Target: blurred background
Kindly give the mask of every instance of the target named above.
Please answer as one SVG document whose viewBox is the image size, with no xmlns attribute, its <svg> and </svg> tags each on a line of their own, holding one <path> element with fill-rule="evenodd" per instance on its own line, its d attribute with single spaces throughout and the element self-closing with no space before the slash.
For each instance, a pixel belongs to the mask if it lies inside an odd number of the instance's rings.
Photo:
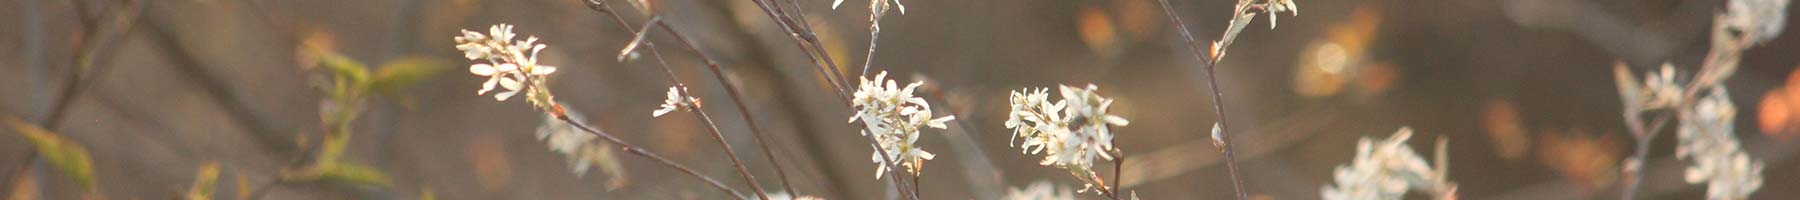
<svg viewBox="0 0 1800 200">
<path fill-rule="evenodd" d="M 687 165 L 744 191 L 747 187 L 702 124 L 687 113 L 651 119 L 669 84 L 653 62 L 613 59 L 633 35 L 579 0 L 136 0 L 4 0 L 0 14 L 0 113 L 42 126 L 90 152 L 96 193 L 115 199 L 160 199 L 186 194 L 204 163 L 219 163 L 218 199 L 237 199 L 262 187 L 265 199 L 725 199 L 730 197 L 676 171 L 624 153 L 614 157 L 622 169 L 572 174 L 566 159 L 532 134 L 545 119 L 522 100 L 500 101 L 472 94 L 486 78 L 470 74 L 452 39 L 462 29 L 482 31 L 492 24 L 507 23 L 549 45 L 539 62 L 561 67 L 550 84 L 567 107 L 600 129 Z M 1429 158 L 1434 140 L 1447 137 L 1450 177 L 1467 199 L 1617 199 L 1620 162 L 1636 144 L 1625 128 L 1611 67 L 1622 61 L 1639 74 L 1670 61 L 1688 78 L 1707 52 L 1709 28 L 1724 0 L 1298 0 L 1299 16 L 1281 16 L 1276 29 L 1263 28 L 1266 16 L 1254 20 L 1232 47 L 1217 71 L 1249 191 L 1255 199 L 1318 199 L 1335 166 L 1350 162 L 1359 137 L 1383 138 L 1404 126 L 1417 130 L 1410 144 Z M 799 0 L 798 5 L 843 73 L 854 75 L 865 58 L 901 82 L 927 81 L 927 97 L 941 113 L 957 115 L 949 130 L 927 130 L 919 145 L 938 155 L 922 172 L 922 199 L 992 199 L 1035 182 L 1047 181 L 1071 190 L 1082 186 L 1064 170 L 1036 165 L 1041 156 L 1020 154 L 1005 126 L 1008 91 L 1028 87 L 1097 84 L 1101 95 L 1118 99 L 1111 112 L 1134 122 L 1114 129 L 1115 143 L 1128 156 L 1122 184 L 1145 199 L 1228 199 L 1233 185 L 1206 135 L 1215 119 L 1204 74 L 1155 0 L 904 0 L 908 13 L 887 15 L 875 57 L 867 59 L 867 1 L 849 1 L 834 11 L 826 0 Z M 744 102 L 771 144 L 759 147 L 720 84 L 697 57 L 660 30 L 647 34 L 704 104 L 764 188 L 780 189 L 771 161 L 781 163 L 798 193 L 836 199 L 884 199 L 890 194 L 886 180 L 873 179 L 867 144 L 844 119 L 851 115 L 803 52 L 751 1 L 657 0 L 666 20 L 722 64 L 726 80 L 742 88 Z M 1800 169 L 1794 162 L 1798 122 L 1767 117 L 1796 113 L 1785 95 L 1800 91 L 1800 38 L 1788 34 L 1746 51 L 1738 73 L 1725 82 L 1738 111 L 1736 132 L 1750 156 L 1765 161 L 1764 186 L 1751 199 L 1800 199 Z M 431 70 L 413 86 L 371 97 L 354 122 L 345 160 L 365 164 L 386 174 L 386 184 L 363 185 L 322 182 L 277 182 L 284 169 L 305 161 L 322 139 L 330 82 L 306 48 L 325 49 L 378 70 L 398 61 Z M 9 199 L 83 199 L 83 187 L 36 152 L 18 129 L 0 129 L 0 180 Z M 1672 127 L 1652 143 L 1641 196 L 1648 199 L 1700 199 L 1706 187 L 1682 181 L 1687 161 L 1675 159 Z M 1219 38 L 1235 0 L 1172 0 L 1173 8 L 1203 41 Z M 648 19 L 619 1 L 611 2 L 634 28 Z M 763 159 L 759 148 L 771 148 L 778 160 Z"/>
</svg>

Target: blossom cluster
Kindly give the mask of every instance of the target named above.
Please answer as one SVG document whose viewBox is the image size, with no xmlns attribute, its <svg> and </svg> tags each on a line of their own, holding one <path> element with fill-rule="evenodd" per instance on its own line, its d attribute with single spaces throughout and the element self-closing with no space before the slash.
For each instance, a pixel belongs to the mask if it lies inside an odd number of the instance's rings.
<svg viewBox="0 0 1800 200">
<path fill-rule="evenodd" d="M 1019 146 L 1024 154 L 1045 154 L 1039 165 L 1054 166 L 1079 172 L 1088 171 L 1096 157 L 1112 160 L 1114 148 L 1112 142 L 1113 136 L 1109 129 L 1110 126 L 1124 126 L 1130 123 L 1124 118 L 1108 114 L 1108 110 L 1113 100 L 1099 96 L 1096 92 L 1097 86 L 1090 84 L 1085 89 L 1063 85 L 1058 88 L 1062 99 L 1054 102 L 1048 100 L 1048 88 L 1028 89 L 1011 92 L 1011 111 L 1005 126 L 1014 130 L 1014 141 L 1023 139 Z"/>
<path fill-rule="evenodd" d="M 1375 141 L 1369 138 L 1361 138 L 1358 142 L 1355 156 L 1349 166 L 1338 166 L 1334 172 L 1334 185 L 1327 185 L 1322 190 L 1322 198 L 1328 200 L 1393 199 L 1399 199 L 1408 191 L 1414 188 L 1444 190 L 1449 187 L 1441 169 L 1433 169 L 1422 157 L 1406 144 L 1414 132 L 1409 128 L 1403 128 L 1385 140 Z"/>
<path fill-rule="evenodd" d="M 537 139 L 544 141 L 551 151 L 565 156 L 571 172 L 579 176 L 584 176 L 589 169 L 597 165 L 605 172 L 612 175 L 615 182 L 623 180 L 623 166 L 616 161 L 614 152 L 615 147 L 598 139 L 596 135 L 586 133 L 579 130 L 568 122 L 557 119 L 553 114 L 545 113 L 543 123 L 534 131 Z M 578 121 L 585 120 L 581 114 L 576 112 L 565 112 L 569 120 Z"/>
<path fill-rule="evenodd" d="M 488 34 L 462 29 L 462 35 L 454 38 L 457 43 L 456 48 L 464 52 L 466 59 L 486 62 L 472 64 L 469 68 L 471 74 L 488 77 L 476 94 L 485 95 L 494 90 L 496 85 L 505 90 L 495 94 L 494 98 L 498 101 L 504 101 L 522 91 L 526 91 L 527 99 L 540 109 L 547 109 L 553 101 L 549 91 L 544 88 L 546 77 L 558 69 L 554 66 L 539 64 L 537 56 L 547 46 L 543 44 L 536 44 L 537 37 L 531 36 L 524 40 L 512 40 L 517 35 L 512 33 L 513 25 L 499 24 L 490 27 Z"/>
<path fill-rule="evenodd" d="M 1676 158 L 1692 160 L 1694 164 L 1686 169 L 1686 180 L 1690 183 L 1704 183 L 1708 184 L 1707 199 L 1718 200 L 1729 200 L 1746 199 L 1762 185 L 1763 180 L 1761 176 L 1763 163 L 1753 159 L 1743 150 L 1739 141 L 1733 134 L 1733 119 L 1736 114 L 1736 109 L 1731 103 L 1723 86 L 1715 85 L 1708 96 L 1698 99 L 1693 106 L 1681 112 L 1677 133 L 1679 141 L 1676 150 Z"/>
<path fill-rule="evenodd" d="M 884 156 L 879 152 L 873 153 L 871 160 L 880 165 L 876 174 L 878 180 L 887 170 L 889 163 L 900 165 L 915 176 L 920 172 L 924 160 L 931 160 L 935 155 L 925 151 L 914 144 L 919 138 L 920 128 L 927 127 L 942 129 L 946 128 L 945 122 L 956 119 L 952 116 L 934 118 L 928 103 L 921 97 L 912 96 L 915 89 L 923 85 L 923 82 L 914 82 L 902 88 L 894 81 L 886 79 L 886 71 L 876 74 L 874 81 L 862 76 L 860 87 L 854 94 L 852 104 L 858 111 L 848 119 L 850 124 L 860 121 L 865 125 L 861 133 L 865 136 L 874 135 L 879 149 L 888 153 L 885 157 L 893 160 L 883 160 Z"/>
</svg>

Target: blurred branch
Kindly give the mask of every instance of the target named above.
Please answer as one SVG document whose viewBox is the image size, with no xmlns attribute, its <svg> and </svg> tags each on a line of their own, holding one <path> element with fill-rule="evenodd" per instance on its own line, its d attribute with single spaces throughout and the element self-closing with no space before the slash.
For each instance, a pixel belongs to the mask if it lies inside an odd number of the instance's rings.
<svg viewBox="0 0 1800 200">
<path fill-rule="evenodd" d="M 945 132 L 952 149 L 963 164 L 964 177 L 972 191 L 978 195 L 975 199 L 999 199 L 1005 197 L 1003 178 L 993 162 L 981 148 L 980 142 L 973 135 L 980 135 L 974 127 L 980 127 L 971 124 L 970 120 L 954 120 L 955 126 L 949 127 L 950 131 Z M 931 87 L 922 87 L 927 94 L 927 98 L 935 97 L 936 102 L 942 102 L 943 108 L 954 116 L 967 116 L 949 96 L 945 94 L 943 87 L 932 79 L 924 78 L 915 78 L 919 80 L 926 80 Z"/>
<path fill-rule="evenodd" d="M 40 126 L 53 131 L 60 131 L 62 122 L 76 100 L 97 82 L 96 78 L 104 75 L 111 67 L 110 63 L 112 54 L 119 48 L 114 48 L 134 29 L 142 10 L 142 3 L 134 0 L 124 0 L 120 2 L 127 5 L 117 8 L 111 3 L 100 10 L 102 17 L 90 17 L 86 12 L 89 6 L 86 1 L 76 1 L 76 13 L 83 28 L 78 40 L 78 49 L 65 66 L 71 67 L 65 78 L 49 113 Z M 27 149 L 23 161 L 18 169 L 23 173 L 39 160 L 37 149 Z M 0 184 L 0 188 L 10 188 L 15 181 L 10 179 Z"/>
<path fill-rule="evenodd" d="M 164 49 L 152 51 L 168 58 L 179 71 L 198 83 L 201 88 L 211 94 L 209 96 L 231 115 L 231 119 L 248 129 L 255 136 L 259 139 L 263 146 L 277 152 L 291 152 L 297 148 L 295 144 L 288 142 L 289 138 L 283 137 L 273 123 L 265 120 L 265 116 L 243 98 L 244 94 L 230 89 L 220 75 L 208 69 L 208 64 L 200 60 L 191 47 L 183 42 L 169 25 L 177 22 L 169 22 L 166 16 L 146 15 L 150 34 L 154 45 Z"/>
</svg>

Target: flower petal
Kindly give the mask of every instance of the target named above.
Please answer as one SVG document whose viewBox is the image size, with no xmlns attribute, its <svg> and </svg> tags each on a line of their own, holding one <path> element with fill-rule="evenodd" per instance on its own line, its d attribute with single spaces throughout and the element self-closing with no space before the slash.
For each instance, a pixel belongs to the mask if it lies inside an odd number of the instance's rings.
<svg viewBox="0 0 1800 200">
<path fill-rule="evenodd" d="M 491 76 L 497 72 L 496 68 L 489 64 L 472 64 L 469 69 L 472 74 L 484 76 Z"/>
</svg>

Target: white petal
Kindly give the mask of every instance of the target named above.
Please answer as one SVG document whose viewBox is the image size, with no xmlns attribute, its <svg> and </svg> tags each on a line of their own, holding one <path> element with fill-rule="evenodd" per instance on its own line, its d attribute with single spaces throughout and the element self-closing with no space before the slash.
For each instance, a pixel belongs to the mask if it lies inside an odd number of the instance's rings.
<svg viewBox="0 0 1800 200">
<path fill-rule="evenodd" d="M 517 80 L 509 77 L 501 77 L 499 83 L 499 85 L 506 89 L 515 91 L 521 89 L 523 86 L 523 84 Z"/>
<path fill-rule="evenodd" d="M 519 70 L 519 66 L 515 64 L 511 63 L 506 63 L 499 65 L 495 68 L 500 72 L 511 72 Z"/>
<path fill-rule="evenodd" d="M 1129 124 L 1130 122 L 1124 118 L 1117 116 L 1109 115 L 1105 115 L 1105 119 L 1107 123 L 1116 126 L 1125 126 Z"/>
<path fill-rule="evenodd" d="M 671 106 L 669 106 L 665 104 L 662 108 L 657 110 L 653 111 L 653 117 L 659 117 L 665 114 L 675 110 L 675 108 Z"/>
<path fill-rule="evenodd" d="M 499 76 L 492 76 L 486 81 L 482 84 L 482 89 L 478 90 L 477 95 L 482 95 L 494 89 L 498 82 L 500 78 Z"/>
<path fill-rule="evenodd" d="M 534 67 L 532 71 L 531 72 L 532 75 L 548 75 L 555 72 L 558 68 L 554 66 L 543 65 L 539 65 L 535 67 Z"/>
<path fill-rule="evenodd" d="M 497 93 L 494 98 L 498 101 L 504 101 L 513 96 L 517 94 L 518 91 L 514 90 L 512 91 L 508 91 Z"/>
<path fill-rule="evenodd" d="M 843 0 L 834 0 L 833 4 L 832 2 L 832 7 L 834 10 L 841 5 L 842 2 L 843 4 Z"/>
<path fill-rule="evenodd" d="M 469 69 L 472 74 L 484 76 L 491 76 L 497 72 L 496 68 L 491 65 L 487 64 L 473 64 Z"/>
<path fill-rule="evenodd" d="M 944 117 L 943 117 L 931 120 L 927 123 L 927 126 L 935 128 L 943 129 L 947 129 L 945 123 L 947 122 L 955 119 L 955 116 L 946 116 Z"/>
<path fill-rule="evenodd" d="M 898 7 L 900 11 L 904 16 L 906 8 L 905 7 L 903 4 L 901 4 L 899 0 L 893 0 L 894 4 Z"/>
</svg>

